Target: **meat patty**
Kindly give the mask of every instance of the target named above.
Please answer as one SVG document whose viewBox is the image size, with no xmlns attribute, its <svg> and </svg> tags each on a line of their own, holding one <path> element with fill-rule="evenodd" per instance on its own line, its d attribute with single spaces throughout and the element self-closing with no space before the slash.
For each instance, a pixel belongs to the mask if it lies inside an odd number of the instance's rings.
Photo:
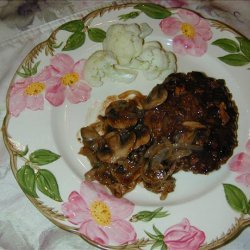
<svg viewBox="0 0 250 250">
<path fill-rule="evenodd" d="M 119 99 L 110 103 L 103 116 L 99 116 L 97 122 L 81 129 L 83 146 L 79 152 L 88 157 L 93 168 L 85 174 L 87 180 L 96 180 L 107 186 L 116 197 L 121 197 L 128 192 L 134 189 L 137 183 L 142 183 L 147 190 L 161 194 L 161 199 L 165 199 L 168 193 L 173 191 L 175 187 L 175 179 L 173 175 L 179 171 L 190 171 L 196 174 L 207 174 L 217 169 L 228 160 L 237 144 L 237 133 L 238 111 L 224 80 L 211 78 L 200 72 L 191 72 L 186 74 L 182 73 L 174 73 L 168 76 L 163 83 L 155 86 L 148 95 L 144 96 L 136 91 L 127 92 L 127 96 L 122 94 L 123 100 Z M 131 99 L 130 93 L 134 94 Z"/>
</svg>

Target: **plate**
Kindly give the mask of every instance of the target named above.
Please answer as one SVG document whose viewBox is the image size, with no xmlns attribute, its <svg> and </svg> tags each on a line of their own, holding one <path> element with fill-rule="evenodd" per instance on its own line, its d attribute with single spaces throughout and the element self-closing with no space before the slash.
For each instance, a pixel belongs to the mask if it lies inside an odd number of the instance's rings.
<svg viewBox="0 0 250 250">
<path fill-rule="evenodd" d="M 109 6 L 92 12 L 80 20 L 74 20 L 62 25 L 53 31 L 47 40 L 34 47 L 20 65 L 12 81 L 6 98 L 8 109 L 2 128 L 5 142 L 10 155 L 12 171 L 18 183 L 27 197 L 42 214 L 59 227 L 78 235 L 95 246 L 107 249 L 122 249 L 126 244 L 126 249 L 149 249 L 153 247 L 165 249 L 207 249 L 216 248 L 235 238 L 250 222 L 250 147 L 249 136 L 250 120 L 249 109 L 250 105 L 249 92 L 250 41 L 230 28 L 217 21 L 204 19 L 193 12 L 182 9 L 170 9 L 154 4 L 132 4 L 126 4 Z M 113 197 L 106 188 L 96 182 L 86 182 L 83 175 L 91 168 L 90 162 L 79 152 L 82 145 L 78 139 L 80 128 L 94 122 L 106 98 L 133 89 L 147 94 L 160 80 L 147 80 L 144 74 L 139 70 L 136 78 L 129 84 L 109 81 L 98 87 L 90 86 L 81 74 L 86 59 L 96 51 L 102 49 L 102 43 L 111 24 L 148 24 L 153 31 L 143 39 L 147 41 L 159 41 L 165 50 L 175 52 L 178 72 L 200 71 L 211 77 L 224 79 L 238 107 L 239 112 L 238 129 L 238 145 L 232 157 L 219 170 L 206 175 L 196 175 L 186 172 L 180 172 L 175 175 L 177 185 L 174 192 L 170 193 L 166 200 L 160 200 L 158 195 L 150 192 L 139 185 L 131 192 L 120 199 Z"/>
</svg>

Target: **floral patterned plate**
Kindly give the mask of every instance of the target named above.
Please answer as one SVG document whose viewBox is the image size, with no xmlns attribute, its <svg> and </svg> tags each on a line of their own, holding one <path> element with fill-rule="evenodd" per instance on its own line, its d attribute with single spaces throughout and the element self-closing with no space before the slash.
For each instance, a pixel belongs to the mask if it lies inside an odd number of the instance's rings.
<svg viewBox="0 0 250 250">
<path fill-rule="evenodd" d="M 75 20 L 58 27 L 47 40 L 37 45 L 26 57 L 18 69 L 10 85 L 7 97 L 8 110 L 2 128 L 6 145 L 9 151 L 13 173 L 21 188 L 37 209 L 56 225 L 78 235 L 97 247 L 113 249 L 158 249 L 209 249 L 218 247 L 235 238 L 245 227 L 250 225 L 250 145 L 249 137 L 250 119 L 249 113 L 250 41 L 225 25 L 216 21 L 206 20 L 191 11 L 180 9 L 169 9 L 153 4 L 130 4 L 108 6 L 90 13 L 81 20 Z M 140 186 L 121 199 L 113 197 L 105 187 L 95 182 L 90 183 L 84 180 L 84 175 L 91 167 L 87 159 L 78 153 L 82 144 L 76 139 L 80 128 L 89 124 L 95 120 L 100 106 L 107 96 L 118 94 L 130 89 L 138 90 L 145 94 L 158 82 L 146 80 L 141 74 L 130 84 L 115 83 L 111 82 L 98 87 L 91 87 L 84 78 L 83 71 L 85 60 L 94 52 L 101 49 L 108 27 L 114 23 L 146 23 L 154 30 L 146 39 L 150 41 L 158 40 L 165 49 L 172 51 L 176 54 L 178 72 L 201 71 L 212 77 L 225 79 L 228 86 L 239 109 L 238 144 L 233 156 L 221 169 L 206 176 L 182 172 L 176 173 L 177 186 L 175 191 L 169 194 L 167 200 L 161 201 L 158 195 L 151 193 Z"/>
</svg>

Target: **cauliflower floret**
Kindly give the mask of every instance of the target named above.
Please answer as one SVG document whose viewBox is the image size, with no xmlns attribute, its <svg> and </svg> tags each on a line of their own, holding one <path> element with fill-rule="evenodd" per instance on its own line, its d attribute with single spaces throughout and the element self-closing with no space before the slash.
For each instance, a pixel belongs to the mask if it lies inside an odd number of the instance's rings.
<svg viewBox="0 0 250 250">
<path fill-rule="evenodd" d="M 137 76 L 137 72 L 133 70 L 129 69 L 126 69 L 118 68 L 116 59 L 111 51 L 101 50 L 99 50 L 92 54 L 88 59 L 85 64 L 84 70 L 84 74 L 85 80 L 92 86 L 96 86 L 94 87 L 100 86 L 111 81 L 111 80 L 119 82 L 128 83 L 132 82 L 136 77 Z"/>
<path fill-rule="evenodd" d="M 114 24 L 109 27 L 106 33 L 106 37 L 103 42 L 103 50 L 95 51 L 88 59 L 85 64 L 84 73 L 86 81 L 93 86 L 100 86 L 111 81 L 114 82 L 129 83 L 135 80 L 139 71 L 141 69 L 146 79 L 151 80 L 157 79 L 158 80 L 163 80 L 171 73 L 176 72 L 176 59 L 174 54 L 163 49 L 162 45 L 158 41 L 145 42 L 144 38 L 152 32 L 152 28 L 146 23 L 138 24 L 132 23 L 134 24 Z"/>
<path fill-rule="evenodd" d="M 151 80 L 157 79 L 162 80 L 163 80 L 171 73 L 175 72 L 176 70 L 176 59 L 173 53 L 169 51 L 164 50 L 159 42 L 151 41 L 153 42 L 148 42 L 144 44 L 143 48 L 142 53 L 131 62 L 130 67 L 142 70 L 144 75 L 146 79 Z"/>
<path fill-rule="evenodd" d="M 143 46 L 143 49 L 150 48 L 148 47 L 153 47 L 157 48 L 162 49 L 162 46 L 160 42 L 156 41 L 148 41 L 150 42 L 145 42 Z"/>
<path fill-rule="evenodd" d="M 130 63 L 133 58 L 139 56 L 142 51 L 144 40 L 143 38 L 151 33 L 152 29 L 146 24 L 141 25 L 135 24 L 114 24 L 109 27 L 106 33 L 106 37 L 103 42 L 103 49 L 106 50 L 112 51 L 115 56 L 116 56 L 117 60 L 120 65 L 126 65 Z"/>
<path fill-rule="evenodd" d="M 140 37 L 144 38 L 151 34 L 153 30 L 147 23 L 142 23 L 138 26 L 140 26 L 140 28 L 141 34 L 140 32 Z"/>
</svg>

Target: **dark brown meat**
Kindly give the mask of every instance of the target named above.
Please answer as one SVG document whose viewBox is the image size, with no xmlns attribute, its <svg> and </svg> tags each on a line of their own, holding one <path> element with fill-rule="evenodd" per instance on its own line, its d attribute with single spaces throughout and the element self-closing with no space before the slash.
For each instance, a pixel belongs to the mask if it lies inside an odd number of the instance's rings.
<svg viewBox="0 0 250 250">
<path fill-rule="evenodd" d="M 206 77 L 203 73 L 196 72 L 186 74 L 174 74 L 168 77 L 163 84 L 168 91 L 168 99 L 164 104 L 159 107 L 165 114 L 166 121 L 162 128 L 164 133 L 170 141 L 174 142 L 181 136 L 191 130 L 182 125 L 186 121 L 195 121 L 205 125 L 206 129 L 196 129 L 192 144 L 202 146 L 203 150 L 197 151 L 193 151 L 191 155 L 180 160 L 177 164 L 184 170 L 196 173 L 205 174 L 219 168 L 221 164 L 225 163 L 232 154 L 234 149 L 237 145 L 237 129 L 238 111 L 230 93 L 225 84 L 225 80 L 218 80 Z M 176 93 L 178 89 L 182 89 L 181 93 Z M 223 111 L 224 117 L 222 116 L 221 106 L 223 106 Z"/>
<path fill-rule="evenodd" d="M 81 133 L 84 144 L 80 152 L 89 158 L 92 168 L 85 176 L 89 180 L 96 180 L 108 187 L 115 196 L 120 197 L 134 189 L 137 183 L 142 183 L 146 189 L 161 194 L 161 199 L 165 199 L 168 193 L 173 191 L 175 187 L 174 173 L 182 170 L 190 171 L 196 174 L 207 174 L 217 169 L 228 160 L 237 144 L 237 131 L 238 111 L 224 80 L 217 80 L 199 72 L 191 72 L 186 74 L 180 73 L 172 74 L 161 84 L 154 87 L 147 97 L 137 93 L 133 99 L 126 100 L 124 93 L 120 95 L 125 99 L 112 102 L 107 108 L 104 116 L 99 116 L 99 122 L 81 129 Z"/>
</svg>

